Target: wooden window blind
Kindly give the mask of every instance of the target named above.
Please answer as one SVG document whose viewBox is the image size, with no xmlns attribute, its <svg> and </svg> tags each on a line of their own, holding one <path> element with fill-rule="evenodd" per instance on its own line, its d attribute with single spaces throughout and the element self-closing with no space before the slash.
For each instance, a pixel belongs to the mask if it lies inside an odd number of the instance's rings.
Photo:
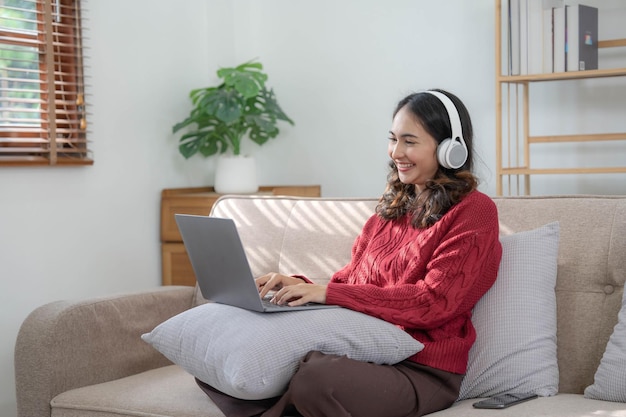
<svg viewBox="0 0 626 417">
<path fill-rule="evenodd" d="M 87 140 L 87 127 L 84 85 L 81 16 L 80 0 L 0 0 L 0 165 L 92 165 L 93 161 Z"/>
</svg>

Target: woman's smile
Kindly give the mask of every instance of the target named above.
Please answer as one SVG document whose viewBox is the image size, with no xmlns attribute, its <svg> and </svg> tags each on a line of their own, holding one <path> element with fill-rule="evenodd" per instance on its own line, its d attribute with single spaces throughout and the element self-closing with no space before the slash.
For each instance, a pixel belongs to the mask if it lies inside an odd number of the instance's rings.
<svg viewBox="0 0 626 417">
<path fill-rule="evenodd" d="M 411 163 L 407 163 L 395 162 L 398 171 L 405 172 L 409 170 L 414 167 L 415 167 L 415 164 Z"/>
</svg>

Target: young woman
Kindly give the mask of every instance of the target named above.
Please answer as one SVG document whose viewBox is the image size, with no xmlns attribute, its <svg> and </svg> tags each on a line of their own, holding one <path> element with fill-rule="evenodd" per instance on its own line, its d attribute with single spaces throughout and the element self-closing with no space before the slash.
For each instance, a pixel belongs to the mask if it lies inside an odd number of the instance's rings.
<svg viewBox="0 0 626 417">
<path fill-rule="evenodd" d="M 409 95 L 400 101 L 394 113 L 389 138 L 388 153 L 391 160 L 387 186 L 373 216 L 367 221 L 353 246 L 351 262 L 333 275 L 328 285 L 314 284 L 304 276 L 289 276 L 273 273 L 258 277 L 257 285 L 262 296 L 275 289 L 273 303 L 293 305 L 314 302 L 338 305 L 380 318 L 401 328 L 425 345 L 421 352 L 393 366 L 373 364 L 311 351 L 302 361 L 285 394 L 265 404 L 270 407 L 260 415 L 267 417 L 299 414 L 308 417 L 407 417 L 428 414 L 451 406 L 457 398 L 468 360 L 468 354 L 476 336 L 471 320 L 471 309 L 495 281 L 502 251 L 498 236 L 498 219 L 496 207 L 490 198 L 477 190 L 477 181 L 473 174 L 473 133 L 470 117 L 466 108 L 456 96 L 442 90 L 431 90 Z"/>
</svg>

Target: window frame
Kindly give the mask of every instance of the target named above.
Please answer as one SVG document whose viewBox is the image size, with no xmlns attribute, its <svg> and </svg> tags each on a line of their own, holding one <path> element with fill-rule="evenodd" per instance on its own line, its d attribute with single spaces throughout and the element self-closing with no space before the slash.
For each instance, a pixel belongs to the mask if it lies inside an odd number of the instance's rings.
<svg viewBox="0 0 626 417">
<path fill-rule="evenodd" d="M 36 6 L 34 12 L 37 16 L 36 32 L 30 33 L 20 29 L 0 28 L 0 44 L 37 48 L 38 60 L 40 117 L 37 119 L 39 126 L 32 124 L 28 127 L 24 125 L 3 123 L 0 127 L 0 166 L 28 166 L 93 165 L 92 151 L 88 148 L 82 37 L 81 0 L 33 0 Z M 8 113 L 16 110 L 9 108 Z"/>
</svg>

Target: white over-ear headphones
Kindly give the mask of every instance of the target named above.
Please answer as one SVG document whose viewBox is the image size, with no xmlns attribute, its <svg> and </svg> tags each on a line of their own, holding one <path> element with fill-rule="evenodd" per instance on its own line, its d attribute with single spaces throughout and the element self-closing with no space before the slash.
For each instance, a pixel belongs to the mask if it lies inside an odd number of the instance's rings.
<svg viewBox="0 0 626 417">
<path fill-rule="evenodd" d="M 426 92 L 438 98 L 445 107 L 450 121 L 452 137 L 444 139 L 438 146 L 437 151 L 437 157 L 439 164 L 445 168 L 452 169 L 457 169 L 463 166 L 467 160 L 468 156 L 468 149 L 462 134 L 462 130 L 460 118 L 456 107 L 450 98 L 444 94 L 437 91 L 427 90 Z"/>
</svg>

